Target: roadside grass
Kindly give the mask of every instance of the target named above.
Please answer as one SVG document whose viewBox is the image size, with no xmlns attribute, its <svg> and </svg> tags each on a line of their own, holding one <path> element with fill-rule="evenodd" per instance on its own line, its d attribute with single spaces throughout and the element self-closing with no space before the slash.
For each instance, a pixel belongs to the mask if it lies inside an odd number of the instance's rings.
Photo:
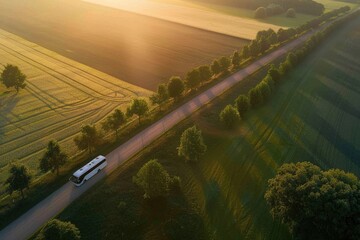
<svg viewBox="0 0 360 240">
<path fill-rule="evenodd" d="M 357 103 L 360 102 L 360 87 L 358 80 L 360 76 L 359 45 L 360 38 L 359 17 L 337 32 L 286 78 L 275 94 L 266 105 L 250 112 L 244 118 L 237 130 L 229 131 L 219 127 L 218 114 L 225 105 L 233 102 L 237 95 L 245 93 L 264 76 L 265 70 L 259 72 L 254 76 L 243 81 L 189 119 L 181 123 L 135 157 L 63 211 L 58 218 L 71 221 L 79 227 L 83 237 L 87 239 L 121 237 L 125 215 L 120 214 L 116 208 L 119 201 L 126 201 L 137 206 L 136 211 L 131 211 L 143 223 L 131 234 L 132 239 L 166 239 L 164 223 L 177 216 L 175 207 L 171 205 L 171 196 L 164 212 L 150 211 L 158 208 L 147 206 L 141 197 L 142 193 L 132 182 L 131 178 L 144 163 L 153 158 L 157 158 L 171 174 L 180 176 L 182 180 L 182 189 L 185 200 L 179 206 L 200 215 L 206 228 L 209 239 L 287 239 L 291 238 L 286 227 L 272 218 L 263 197 L 267 184 L 267 180 L 275 175 L 276 169 L 285 162 L 310 161 L 326 169 L 335 167 L 360 175 L 360 166 L 357 161 L 360 156 L 360 144 L 359 131 L 360 110 Z M 195 123 L 202 129 L 209 150 L 198 164 L 186 164 L 176 155 L 176 148 L 182 131 Z"/>
</svg>

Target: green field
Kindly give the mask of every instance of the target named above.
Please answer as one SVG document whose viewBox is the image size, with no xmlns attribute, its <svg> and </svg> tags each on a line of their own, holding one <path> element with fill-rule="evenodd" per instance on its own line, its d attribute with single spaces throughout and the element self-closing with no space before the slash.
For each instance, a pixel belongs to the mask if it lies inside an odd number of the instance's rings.
<svg viewBox="0 0 360 240">
<path fill-rule="evenodd" d="M 97 123 L 116 107 L 125 109 L 133 97 L 140 96 L 149 96 L 151 92 L 132 85 L 66 58 L 0 29 L 0 59 L 1 69 L 8 63 L 16 65 L 27 75 L 27 86 L 17 94 L 12 88 L 8 90 L 1 86 L 0 91 L 0 184 L 7 175 L 7 165 L 10 161 L 25 163 L 36 175 L 40 157 L 49 140 L 54 139 L 58 140 L 66 153 L 71 157 L 76 151 L 73 141 L 74 135 L 79 132 L 82 124 Z"/>
<path fill-rule="evenodd" d="M 243 82 L 209 106 L 160 139 L 156 143 L 98 185 L 61 213 L 59 218 L 72 221 L 79 227 L 83 237 L 87 239 L 168 239 L 165 234 L 168 221 L 190 212 L 201 216 L 211 239 L 290 239 L 287 227 L 272 219 L 263 197 L 268 179 L 274 176 L 277 168 L 285 162 L 300 161 L 310 161 L 319 165 L 325 169 L 335 167 L 360 175 L 360 131 L 358 127 L 360 123 L 360 79 L 360 17 L 337 32 L 302 64 L 290 74 L 267 105 L 251 112 L 246 116 L 237 130 L 229 132 L 218 127 L 218 113 L 228 103 L 233 101 L 238 94 L 246 92 L 263 77 L 263 71 Z M 143 163 L 152 158 L 158 158 L 171 174 L 179 175 L 182 179 L 183 195 L 171 195 L 167 204 L 161 203 L 157 206 L 150 206 L 142 200 L 142 194 L 130 180 Z M 198 164 L 187 164 L 177 157 L 175 149 L 179 142 L 179 137 L 182 131 L 195 122 L 202 130 L 209 150 Z M 125 201 L 131 214 L 124 214 L 117 208 L 119 201 Z M 123 229 L 130 224 L 131 235 Z"/>
</svg>

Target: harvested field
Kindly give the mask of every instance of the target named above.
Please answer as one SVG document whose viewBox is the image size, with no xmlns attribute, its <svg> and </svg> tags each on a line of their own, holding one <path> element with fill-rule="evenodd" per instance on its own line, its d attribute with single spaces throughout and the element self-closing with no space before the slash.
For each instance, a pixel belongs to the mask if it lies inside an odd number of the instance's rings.
<svg viewBox="0 0 360 240">
<path fill-rule="evenodd" d="M 4 178 L 7 163 L 14 160 L 25 164 L 37 173 L 38 161 L 49 140 L 54 139 L 58 140 L 66 152 L 71 156 L 76 150 L 73 143 L 73 136 L 80 131 L 81 124 L 96 123 L 114 109 L 118 107 L 125 109 L 131 99 L 137 96 L 149 96 L 151 92 L 125 82 L 66 58 L 0 29 L 0 57 L 1 71 L 5 64 L 10 63 L 18 66 L 28 77 L 26 88 L 21 90 L 18 94 L 13 90 L 7 90 L 1 85 L 0 92 L 0 183 Z"/>
<path fill-rule="evenodd" d="M 79 0 L 35 0 L 31 1 L 23 0 L 0 0 L 1 7 L 0 12 L 0 28 L 15 34 L 72 59 L 133 84 L 155 91 L 158 83 L 166 81 L 173 75 L 183 75 L 190 69 L 204 63 L 210 63 L 213 59 L 223 55 L 230 55 L 234 50 L 242 47 L 248 41 L 238 38 L 224 35 L 136 14 L 83 2 Z"/>
</svg>

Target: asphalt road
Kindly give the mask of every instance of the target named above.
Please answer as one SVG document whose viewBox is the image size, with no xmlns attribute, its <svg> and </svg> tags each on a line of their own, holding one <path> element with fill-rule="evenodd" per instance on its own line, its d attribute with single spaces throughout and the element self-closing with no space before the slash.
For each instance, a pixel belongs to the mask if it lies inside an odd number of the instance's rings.
<svg viewBox="0 0 360 240">
<path fill-rule="evenodd" d="M 0 240 L 16 240 L 27 239 L 45 223 L 55 216 L 80 196 L 94 185 L 112 172 L 123 163 L 170 129 L 183 120 L 221 94 L 245 78 L 279 57 L 285 54 L 308 39 L 314 33 L 308 33 L 258 60 L 247 67 L 235 73 L 199 95 L 195 97 L 133 137 L 110 153 L 106 155 L 108 162 L 108 166 L 101 172 L 88 181 L 82 187 L 76 187 L 70 182 L 64 185 L 45 199 L 40 202 L 16 220 L 0 231 Z"/>
</svg>

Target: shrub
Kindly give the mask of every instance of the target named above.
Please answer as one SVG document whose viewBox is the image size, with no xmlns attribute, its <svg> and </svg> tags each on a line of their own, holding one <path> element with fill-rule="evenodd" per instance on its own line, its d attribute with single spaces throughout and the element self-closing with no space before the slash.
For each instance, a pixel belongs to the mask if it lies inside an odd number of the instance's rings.
<svg viewBox="0 0 360 240">
<path fill-rule="evenodd" d="M 260 7 L 255 10 L 255 14 L 254 17 L 259 19 L 266 18 L 267 16 L 267 12 L 265 8 L 264 7 Z"/>
<path fill-rule="evenodd" d="M 291 8 L 289 8 L 286 12 L 286 17 L 291 18 L 295 18 L 296 17 L 296 13 L 295 9 Z"/>
</svg>

